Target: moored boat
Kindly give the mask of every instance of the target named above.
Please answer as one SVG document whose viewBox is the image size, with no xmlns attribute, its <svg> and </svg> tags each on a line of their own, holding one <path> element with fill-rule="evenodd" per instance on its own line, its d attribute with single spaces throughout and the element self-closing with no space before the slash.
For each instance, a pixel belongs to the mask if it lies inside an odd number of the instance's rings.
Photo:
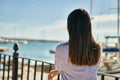
<svg viewBox="0 0 120 80">
<path fill-rule="evenodd" d="M 9 50 L 9 48 L 5 47 L 0 47 L 0 52 L 4 52 Z"/>
</svg>

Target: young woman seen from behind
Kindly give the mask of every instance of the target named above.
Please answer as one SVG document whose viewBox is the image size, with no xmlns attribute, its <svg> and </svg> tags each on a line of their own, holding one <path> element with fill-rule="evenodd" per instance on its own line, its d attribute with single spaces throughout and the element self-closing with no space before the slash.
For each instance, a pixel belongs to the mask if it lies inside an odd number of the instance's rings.
<svg viewBox="0 0 120 80">
<path fill-rule="evenodd" d="M 65 43 L 63 43 L 57 46 L 55 53 L 55 70 L 52 70 L 48 76 L 48 80 L 53 80 L 54 77 L 60 73 L 61 79 L 62 80 L 97 80 L 97 75 L 98 69 L 100 65 L 101 55 L 101 48 L 99 43 L 97 43 L 93 37 L 92 32 L 91 21 L 90 17 L 88 13 L 85 9 L 76 9 L 70 13 L 67 19 L 67 28 L 69 36 L 69 41 Z"/>
</svg>

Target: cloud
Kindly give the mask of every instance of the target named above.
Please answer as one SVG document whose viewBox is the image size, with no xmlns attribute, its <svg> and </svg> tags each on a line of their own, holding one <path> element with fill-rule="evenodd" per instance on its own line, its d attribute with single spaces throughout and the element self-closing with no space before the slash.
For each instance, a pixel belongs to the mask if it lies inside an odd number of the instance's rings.
<svg viewBox="0 0 120 80">
<path fill-rule="evenodd" d="M 4 4 L 4 3 L 0 5 L 0 8 L 4 11 L 11 12 L 16 10 L 14 6 L 15 5 L 10 5 L 8 1 L 8 4 Z"/>
<path fill-rule="evenodd" d="M 93 17 L 93 22 L 107 22 L 116 21 L 117 19 L 117 14 L 108 14 L 104 15 L 98 15 Z"/>
<path fill-rule="evenodd" d="M 113 33 L 115 34 L 116 33 L 116 29 L 114 28 L 108 28 L 110 29 L 105 28 L 99 29 L 101 28 L 97 29 L 94 29 L 93 31 L 94 35 L 95 33 L 100 34 L 112 34 L 110 33 L 114 34 Z"/>
<path fill-rule="evenodd" d="M 3 31 L 6 31 L 6 34 L 9 34 L 10 33 L 12 37 L 13 36 L 21 37 L 30 38 L 45 39 L 63 40 L 67 40 L 68 38 L 67 27 L 66 23 L 67 25 L 66 19 L 62 19 L 60 20 L 54 21 L 53 23 L 44 25 L 36 26 L 28 26 L 31 24 L 26 24 L 25 26 L 25 24 L 9 23 L 0 23 L 0 27 L 9 28 L 9 29 Z M 100 15 L 102 16 L 98 15 L 100 16 L 94 16 L 93 24 L 95 23 L 97 23 L 95 24 L 100 23 L 100 26 L 98 27 L 94 27 L 93 29 L 93 33 L 97 35 L 101 35 L 104 36 L 104 34 L 115 34 L 116 32 L 116 28 L 112 26 L 115 26 L 110 24 L 109 26 L 109 23 L 114 22 L 116 21 L 117 17 L 117 15 Z M 15 32 L 17 33 L 13 33 L 14 28 L 15 29 L 17 30 Z M 101 25 L 104 23 L 106 25 Z M 10 32 L 9 31 L 10 28 Z"/>
<path fill-rule="evenodd" d="M 67 33 L 66 20 L 62 19 L 64 20 L 60 20 L 53 22 L 53 23 L 41 26 L 28 26 L 31 24 L 27 25 L 23 24 L 11 23 L 0 23 L 1 30 L 0 31 L 3 30 L 1 31 L 5 33 L 4 34 L 2 32 L 1 35 L 3 34 L 4 35 L 3 36 L 20 37 L 30 38 L 41 39 L 50 39 L 59 40 L 63 40 L 67 39 Z"/>
<path fill-rule="evenodd" d="M 37 26 L 32 28 L 32 30 L 31 28 L 32 32 L 37 32 L 39 36 L 40 39 L 40 37 L 44 38 L 58 40 L 56 39 L 61 40 L 66 40 L 68 35 L 67 34 L 67 29 L 66 22 L 67 24 L 66 20 L 62 19 L 64 20 L 60 20 L 53 22 L 53 23 L 41 26 Z"/>
<path fill-rule="evenodd" d="M 10 28 L 15 27 L 19 27 L 23 24 L 12 23 L 4 22 L 0 22 L 0 27 L 4 27 L 7 28 L 5 27 L 9 28 L 10 26 Z"/>
<path fill-rule="evenodd" d="M 7 8 L 6 10 L 10 12 L 15 11 L 15 8 Z"/>
<path fill-rule="evenodd" d="M 65 29 L 66 27 L 66 21 L 64 20 L 60 20 L 53 22 L 53 23 L 41 26 L 36 26 L 38 27 L 34 30 L 47 31 L 52 31 L 61 29 Z"/>
</svg>

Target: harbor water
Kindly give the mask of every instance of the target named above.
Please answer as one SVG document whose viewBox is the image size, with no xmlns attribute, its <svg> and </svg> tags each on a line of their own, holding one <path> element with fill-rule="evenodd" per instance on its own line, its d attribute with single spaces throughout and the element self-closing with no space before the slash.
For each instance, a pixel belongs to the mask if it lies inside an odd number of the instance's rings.
<svg viewBox="0 0 120 80">
<path fill-rule="evenodd" d="M 19 48 L 18 52 L 20 57 L 23 57 L 35 59 L 39 60 L 53 63 L 54 61 L 54 54 L 51 54 L 50 51 L 51 50 L 55 51 L 53 50 L 55 50 L 57 45 L 61 43 L 57 42 L 48 42 L 44 41 L 46 42 L 42 41 L 41 42 L 39 41 L 30 41 L 26 44 L 22 43 L 17 43 L 19 44 Z M 0 47 L 7 47 L 10 49 L 8 51 L 4 52 L 1 53 L 12 55 L 14 51 L 13 49 L 14 43 L 0 43 Z"/>
</svg>

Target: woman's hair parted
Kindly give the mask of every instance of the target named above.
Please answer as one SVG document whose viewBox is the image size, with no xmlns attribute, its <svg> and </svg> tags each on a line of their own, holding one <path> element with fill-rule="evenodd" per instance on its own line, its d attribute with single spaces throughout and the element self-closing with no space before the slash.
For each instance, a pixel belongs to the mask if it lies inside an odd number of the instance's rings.
<svg viewBox="0 0 120 80">
<path fill-rule="evenodd" d="M 76 9 L 70 13 L 67 20 L 67 25 L 69 36 L 69 59 L 72 64 L 76 65 L 85 66 L 85 65 L 89 66 L 96 65 L 98 62 L 100 57 L 101 51 L 100 46 L 94 39 L 92 35 L 91 22 L 90 16 L 89 16 L 88 12 L 84 9 Z"/>
</svg>

